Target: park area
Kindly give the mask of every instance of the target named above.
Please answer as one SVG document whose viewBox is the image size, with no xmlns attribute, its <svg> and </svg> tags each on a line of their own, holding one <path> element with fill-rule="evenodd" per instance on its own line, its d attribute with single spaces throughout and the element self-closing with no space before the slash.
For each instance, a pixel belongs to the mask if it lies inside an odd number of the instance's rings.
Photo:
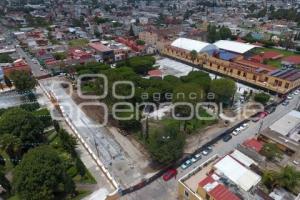
<svg viewBox="0 0 300 200">
<path fill-rule="evenodd" d="M 194 116 L 188 120 L 177 120 L 173 118 L 170 111 L 161 119 L 153 119 L 145 120 L 145 116 L 156 109 L 142 105 L 146 102 L 158 106 L 162 104 L 172 104 L 182 102 L 187 102 L 192 105 L 194 110 L 199 102 L 203 102 L 207 101 L 207 94 L 210 92 L 217 94 L 214 100 L 220 103 L 222 102 L 225 107 L 229 106 L 233 95 L 236 91 L 236 86 L 234 80 L 223 78 L 213 80 L 208 73 L 197 70 L 188 73 L 179 77 L 172 75 L 167 75 L 163 77 L 148 77 L 149 71 L 157 70 L 156 61 L 154 57 L 148 56 L 139 56 L 117 63 L 115 69 L 100 63 L 88 63 L 84 65 L 75 66 L 76 74 L 101 73 L 107 76 L 108 80 L 108 95 L 99 101 L 106 104 L 110 112 L 112 112 L 112 107 L 119 103 L 128 103 L 134 106 L 134 111 L 130 111 L 115 113 L 118 119 L 109 117 L 109 125 L 118 127 L 124 135 L 129 135 L 128 137 L 133 138 L 144 147 L 155 163 L 165 165 L 175 161 L 181 157 L 186 144 L 186 139 L 193 135 L 201 134 L 203 130 L 218 123 L 218 119 L 214 118 L 203 108 L 199 107 L 199 112 L 201 117 L 212 117 L 208 121 L 199 119 Z M 135 87 L 135 91 L 132 97 L 122 100 L 115 98 L 112 92 L 112 86 L 115 81 L 123 81 L 131 81 Z M 102 86 L 104 81 L 98 78 L 86 78 L 82 83 L 81 88 L 84 94 L 101 94 L 104 92 Z M 94 121 L 102 122 L 103 115 L 103 110 L 99 109 L 85 107 L 84 110 Z M 115 92 L 120 95 L 126 96 L 131 93 L 131 86 L 121 84 L 115 87 Z M 183 106 L 177 106 L 174 112 L 176 116 L 187 117 L 192 110 L 189 107 Z M 82 103 L 84 100 L 75 95 L 73 98 L 77 104 Z M 117 109 L 127 109 L 126 105 L 119 105 Z M 126 120 L 119 119 L 128 117 L 133 115 L 133 118 Z"/>
<path fill-rule="evenodd" d="M 44 194 L 51 199 L 66 199 L 79 200 L 93 192 L 90 188 L 95 188 L 97 183 L 79 158 L 75 150 L 77 144 L 77 140 L 63 129 L 60 126 L 57 121 L 53 121 L 48 110 L 44 108 L 40 108 L 38 102 L 31 102 L 20 106 L 0 110 L 0 176 L 2 192 L 1 196 L 6 199 L 12 200 L 31 199 L 44 199 Z"/>
</svg>

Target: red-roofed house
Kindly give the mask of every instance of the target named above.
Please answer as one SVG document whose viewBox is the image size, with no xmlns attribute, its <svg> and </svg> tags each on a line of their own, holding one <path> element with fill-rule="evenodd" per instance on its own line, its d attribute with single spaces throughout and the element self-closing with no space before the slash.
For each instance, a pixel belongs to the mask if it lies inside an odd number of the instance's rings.
<svg viewBox="0 0 300 200">
<path fill-rule="evenodd" d="M 19 59 L 15 61 L 12 64 L 12 65 L 4 67 L 3 68 L 4 75 L 8 76 L 8 75 L 14 71 L 25 71 L 31 73 L 31 69 L 28 65 L 25 60 L 21 59 Z"/>
<path fill-rule="evenodd" d="M 99 55 L 103 61 L 107 63 L 111 63 L 114 62 L 115 58 L 114 51 L 106 46 L 99 42 L 92 42 L 94 43 L 89 43 L 89 47 L 93 50 L 95 54 Z"/>
<path fill-rule="evenodd" d="M 212 174 L 203 179 L 198 185 L 198 189 L 197 192 L 202 198 L 212 200 L 240 200 L 240 198 L 238 197 L 233 193 L 226 187 L 222 184 L 217 181 L 221 178 L 215 174 Z"/>
<path fill-rule="evenodd" d="M 257 152 L 260 152 L 263 147 L 263 146 L 262 142 L 259 141 L 254 138 L 247 140 L 242 144 L 246 147 L 254 150 Z"/>
</svg>

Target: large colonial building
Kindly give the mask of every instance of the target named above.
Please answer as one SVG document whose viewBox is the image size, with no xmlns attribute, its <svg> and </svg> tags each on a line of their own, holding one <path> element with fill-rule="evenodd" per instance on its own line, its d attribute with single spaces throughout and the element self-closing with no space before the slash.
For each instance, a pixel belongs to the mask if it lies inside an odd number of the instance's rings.
<svg viewBox="0 0 300 200">
<path fill-rule="evenodd" d="M 286 69 L 280 69 L 257 62 L 250 61 L 248 58 L 252 56 L 251 50 L 258 47 L 254 45 L 247 44 L 234 41 L 229 41 L 221 40 L 213 44 L 198 41 L 185 38 L 178 38 L 169 45 L 165 46 L 163 53 L 165 55 L 197 66 L 201 69 L 221 75 L 230 77 L 235 79 L 238 81 L 272 92 L 280 94 L 285 94 L 294 89 L 300 86 L 300 70 L 292 68 Z M 198 53 L 197 59 L 193 60 L 191 58 L 191 51 L 195 49 Z"/>
</svg>

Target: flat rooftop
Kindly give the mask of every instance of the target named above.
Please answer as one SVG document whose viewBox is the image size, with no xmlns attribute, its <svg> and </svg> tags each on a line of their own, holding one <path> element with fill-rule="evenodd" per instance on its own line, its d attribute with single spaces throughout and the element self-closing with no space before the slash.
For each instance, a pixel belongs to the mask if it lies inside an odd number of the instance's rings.
<svg viewBox="0 0 300 200">
<path fill-rule="evenodd" d="M 300 142 L 300 133 L 299 135 L 300 129 L 300 112 L 295 110 L 292 110 L 292 111 L 288 113 L 274 123 L 269 127 L 271 131 L 277 132 L 278 133 L 283 136 L 287 137 L 297 142 Z"/>
</svg>

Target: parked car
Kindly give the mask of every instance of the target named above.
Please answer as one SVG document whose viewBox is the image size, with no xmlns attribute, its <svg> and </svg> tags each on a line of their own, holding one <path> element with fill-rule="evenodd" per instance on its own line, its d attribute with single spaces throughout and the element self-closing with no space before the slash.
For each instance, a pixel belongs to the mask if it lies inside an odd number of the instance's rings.
<svg viewBox="0 0 300 200">
<path fill-rule="evenodd" d="M 235 136 L 237 136 L 240 132 L 240 130 L 238 129 L 236 129 L 231 133 Z"/>
<path fill-rule="evenodd" d="M 277 107 L 273 106 L 268 108 L 264 111 L 269 114 L 270 114 L 274 112 L 275 112 L 276 108 Z"/>
<path fill-rule="evenodd" d="M 286 99 L 282 104 L 283 106 L 287 106 L 289 103 L 288 99 L 287 101 Z"/>
<path fill-rule="evenodd" d="M 252 120 L 253 122 L 257 122 L 261 119 L 265 118 L 269 113 L 265 112 L 261 112 L 257 115 L 259 116 L 254 117 Z"/>
<path fill-rule="evenodd" d="M 189 160 L 193 163 L 194 163 L 198 160 L 193 157 Z"/>
<path fill-rule="evenodd" d="M 200 153 L 199 153 L 195 155 L 195 158 L 198 160 L 200 160 L 202 157 Z"/>
<path fill-rule="evenodd" d="M 202 155 L 206 156 L 207 155 L 211 153 L 212 151 L 212 146 L 209 146 L 207 147 L 202 151 Z"/>
<path fill-rule="evenodd" d="M 241 124 L 240 130 L 244 130 L 248 128 L 249 126 L 249 124 L 245 123 L 242 125 Z"/>
<path fill-rule="evenodd" d="M 295 160 L 293 160 L 293 164 L 298 165 L 300 164 L 299 161 Z"/>
<path fill-rule="evenodd" d="M 176 169 L 169 169 L 163 176 L 163 180 L 166 181 L 167 181 L 176 176 L 178 172 L 177 171 Z"/>
<path fill-rule="evenodd" d="M 227 142 L 232 139 L 232 136 L 228 134 L 229 135 L 225 135 L 223 138 L 223 141 L 226 142 Z"/>
<path fill-rule="evenodd" d="M 292 95 L 288 95 L 287 98 L 288 100 L 292 100 L 293 98 L 293 96 Z"/>
<path fill-rule="evenodd" d="M 293 93 L 293 95 L 298 95 L 299 93 L 298 89 L 297 91 L 296 89 Z"/>
<path fill-rule="evenodd" d="M 183 170 L 187 168 L 192 165 L 192 162 L 190 160 L 186 160 L 188 161 L 184 161 L 186 162 L 182 164 L 181 167 Z"/>
</svg>

